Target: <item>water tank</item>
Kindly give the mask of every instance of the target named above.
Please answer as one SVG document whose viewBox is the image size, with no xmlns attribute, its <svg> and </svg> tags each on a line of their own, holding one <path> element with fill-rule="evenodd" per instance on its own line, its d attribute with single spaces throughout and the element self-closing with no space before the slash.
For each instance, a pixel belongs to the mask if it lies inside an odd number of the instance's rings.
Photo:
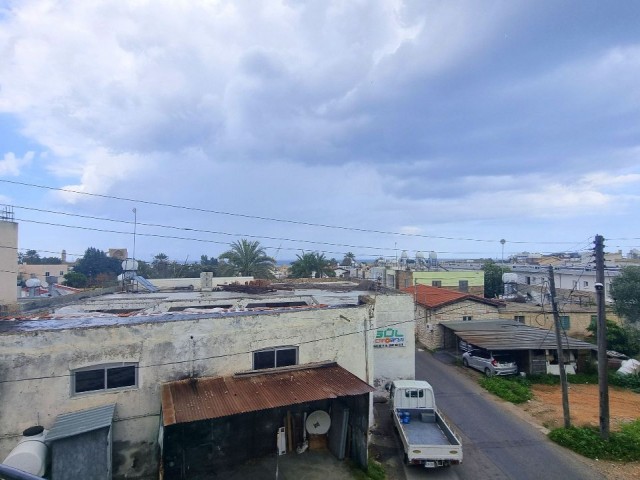
<svg viewBox="0 0 640 480">
<path fill-rule="evenodd" d="M 503 273 L 502 278 L 502 282 L 505 283 L 517 283 L 518 277 L 519 276 L 515 273 L 509 272 L 511 273 Z"/>
<path fill-rule="evenodd" d="M 405 260 L 405 262 L 408 258 L 408 254 L 406 250 L 403 250 L 401 254 L 401 260 Z"/>
<path fill-rule="evenodd" d="M 45 439 L 47 432 L 42 426 L 34 426 L 25 430 L 22 437 L 16 446 L 9 454 L 4 461 L 3 464 L 37 476 L 43 476 L 45 472 L 46 468 L 48 449 L 45 443 Z"/>
<path fill-rule="evenodd" d="M 123 271 L 137 271 L 138 269 L 138 263 L 137 261 L 133 259 L 128 258 L 122 262 L 121 266 Z"/>
<path fill-rule="evenodd" d="M 34 288 L 42 286 L 41 285 L 41 281 L 37 278 L 28 278 L 25 283 L 26 287 L 30 288 Z"/>
</svg>

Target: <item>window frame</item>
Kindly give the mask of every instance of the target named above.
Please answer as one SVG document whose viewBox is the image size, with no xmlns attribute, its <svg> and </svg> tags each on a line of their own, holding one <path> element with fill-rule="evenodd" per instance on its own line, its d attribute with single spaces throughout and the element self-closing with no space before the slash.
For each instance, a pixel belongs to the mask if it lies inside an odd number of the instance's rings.
<svg viewBox="0 0 640 480">
<path fill-rule="evenodd" d="M 560 321 L 560 325 L 563 330 L 569 330 L 571 327 L 570 315 L 560 315 L 559 319 Z"/>
<path fill-rule="evenodd" d="M 463 315 L 462 320 L 463 321 L 471 321 L 473 320 L 473 316 L 471 315 Z"/>
<path fill-rule="evenodd" d="M 294 366 L 299 364 L 299 348 L 296 346 L 289 345 L 285 346 L 271 347 L 258 350 L 252 352 L 252 370 L 262 370 L 272 368 L 280 368 L 290 366 Z M 256 354 L 263 353 L 268 352 L 274 352 L 274 365 L 270 367 L 264 367 L 256 368 Z M 295 353 L 295 363 L 291 364 L 283 365 L 278 365 L 278 351 L 286 351 L 289 350 L 293 350 Z"/>
<path fill-rule="evenodd" d="M 516 321 L 523 324 L 527 322 L 524 321 L 526 320 L 525 315 L 514 315 L 514 321 Z"/>
<path fill-rule="evenodd" d="M 139 367 L 137 362 L 117 362 L 113 363 L 109 363 L 93 365 L 79 368 L 71 370 L 71 383 L 70 387 L 71 391 L 71 396 L 78 396 L 90 394 L 115 392 L 139 388 Z M 100 389 L 95 389 L 78 392 L 76 390 L 76 373 L 81 372 L 98 371 L 103 370 L 103 387 Z M 126 385 L 118 387 L 108 388 L 108 371 L 117 368 L 122 368 L 124 367 L 134 367 L 134 383 L 131 385 Z"/>
<path fill-rule="evenodd" d="M 442 280 L 432 280 L 432 287 L 442 288 Z"/>
</svg>

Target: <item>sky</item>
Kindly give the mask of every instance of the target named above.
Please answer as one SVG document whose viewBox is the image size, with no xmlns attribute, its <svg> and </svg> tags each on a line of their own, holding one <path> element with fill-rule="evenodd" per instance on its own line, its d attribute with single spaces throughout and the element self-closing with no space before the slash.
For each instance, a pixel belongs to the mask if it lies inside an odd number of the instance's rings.
<svg viewBox="0 0 640 480">
<path fill-rule="evenodd" d="M 202 255 L 217 256 L 238 239 L 257 240 L 279 261 L 314 250 L 340 260 L 347 251 L 362 259 L 434 252 L 441 258 L 502 258 L 518 252 L 587 251 L 597 233 L 605 237 L 606 251 L 640 249 L 640 3 L 633 1 L 344 1 L 138 0 L 134 1 L 0 0 L 0 204 L 12 206 L 19 229 L 19 250 L 37 249 L 41 256 L 56 256 L 64 248 L 72 260 L 89 248 L 127 248 L 137 259 L 150 260 L 161 251 L 176 261 L 198 261 Z"/>
</svg>

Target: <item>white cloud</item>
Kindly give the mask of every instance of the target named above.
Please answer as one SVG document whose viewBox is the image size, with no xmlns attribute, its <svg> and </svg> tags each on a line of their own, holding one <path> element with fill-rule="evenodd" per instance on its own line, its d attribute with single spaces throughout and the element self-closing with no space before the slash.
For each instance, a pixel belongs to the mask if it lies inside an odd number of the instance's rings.
<svg viewBox="0 0 640 480">
<path fill-rule="evenodd" d="M 12 152 L 5 153 L 3 158 L 0 162 L 0 176 L 19 176 L 23 168 L 30 166 L 35 154 L 31 151 L 26 153 L 23 157 L 18 157 Z"/>
</svg>

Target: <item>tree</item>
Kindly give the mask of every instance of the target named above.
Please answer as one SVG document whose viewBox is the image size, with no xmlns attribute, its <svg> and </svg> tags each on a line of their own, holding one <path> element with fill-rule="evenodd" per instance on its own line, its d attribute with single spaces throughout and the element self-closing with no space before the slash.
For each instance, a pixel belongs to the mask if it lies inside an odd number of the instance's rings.
<svg viewBox="0 0 640 480">
<path fill-rule="evenodd" d="M 41 259 L 39 255 L 36 250 L 27 250 L 24 254 L 20 253 L 18 255 L 18 259 L 19 263 L 32 265 L 41 263 Z"/>
<path fill-rule="evenodd" d="M 302 256 L 297 255 L 297 260 L 290 265 L 289 272 L 290 272 L 289 276 L 293 278 L 312 278 L 335 277 L 335 272 L 331 267 L 329 260 L 326 259 L 324 255 L 317 252 L 312 252 L 308 253 L 304 253 Z"/>
<path fill-rule="evenodd" d="M 636 266 L 627 266 L 622 269 L 620 274 L 611 281 L 610 295 L 614 302 L 614 309 L 617 315 L 632 323 L 640 322 L 640 267 Z"/>
<path fill-rule="evenodd" d="M 154 278 L 168 278 L 169 262 L 169 258 L 166 254 L 162 253 L 158 253 L 158 254 L 154 256 L 151 264 L 154 272 Z"/>
<path fill-rule="evenodd" d="M 509 269 L 490 260 L 483 264 L 482 269 L 484 272 L 484 294 L 485 298 L 496 298 L 504 293 L 504 286 L 502 280 L 503 273 L 509 272 Z"/>
<path fill-rule="evenodd" d="M 73 269 L 74 272 L 82 273 L 88 278 L 89 282 L 94 282 L 99 274 L 106 274 L 107 278 L 114 279 L 121 271 L 121 261 L 115 258 L 109 257 L 105 252 L 90 246 L 85 252 L 82 258 L 78 260 Z"/>
<path fill-rule="evenodd" d="M 275 259 L 266 255 L 265 251 L 258 241 L 249 241 L 244 238 L 239 241 L 233 242 L 230 249 L 219 256 L 219 261 L 218 268 L 220 276 L 252 276 L 256 278 L 274 278 Z"/>
<path fill-rule="evenodd" d="M 86 275 L 75 271 L 71 271 L 64 275 L 64 279 L 63 284 L 70 287 L 77 288 L 84 288 L 87 286 L 88 282 Z"/>
<path fill-rule="evenodd" d="M 345 266 L 352 266 L 355 261 L 355 254 L 351 253 L 353 252 L 349 252 L 347 253 L 346 253 L 341 264 Z"/>
<path fill-rule="evenodd" d="M 610 320 L 606 320 L 607 338 L 607 349 L 616 351 L 632 357 L 640 352 L 640 331 L 634 326 L 622 326 Z M 594 319 L 586 329 L 593 334 L 593 338 L 597 338 L 597 323 Z"/>
</svg>

